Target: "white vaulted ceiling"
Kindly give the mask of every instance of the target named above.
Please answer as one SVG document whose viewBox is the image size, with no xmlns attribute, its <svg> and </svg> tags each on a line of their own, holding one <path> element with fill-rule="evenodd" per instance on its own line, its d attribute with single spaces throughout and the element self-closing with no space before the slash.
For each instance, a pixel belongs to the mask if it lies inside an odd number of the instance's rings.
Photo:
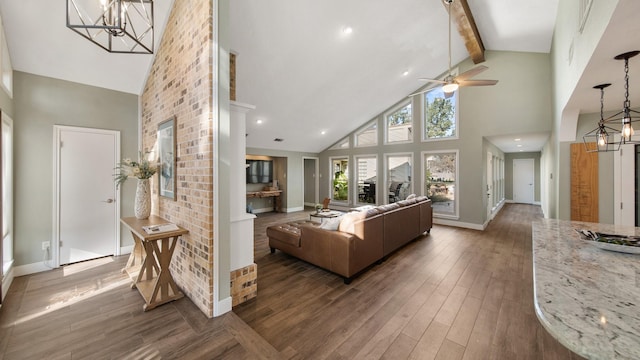
<svg viewBox="0 0 640 360">
<path fill-rule="evenodd" d="M 422 85 L 416 78 L 423 77 L 434 78 L 447 70 L 447 11 L 440 0 L 400 0 L 391 2 L 387 0 L 271 0 L 233 0 L 231 4 L 231 47 L 237 54 L 237 101 L 255 105 L 256 109 L 248 114 L 247 143 L 249 147 L 318 152 L 328 147 Z M 555 22 L 558 0 L 468 0 L 487 49 L 534 52 L 549 52 Z M 469 56 L 454 26 L 452 37 L 452 63 L 456 64 Z M 341 31 L 347 26 L 354 28 L 349 36 Z M 284 142 L 273 142 L 274 138 L 283 138 Z"/>
<path fill-rule="evenodd" d="M 435 77 L 447 70 L 447 11 L 440 0 L 230 0 L 230 48 L 237 53 L 237 101 L 254 105 L 256 109 L 248 114 L 247 147 L 316 152 L 323 150 L 419 87 L 418 77 Z M 109 54 L 65 27 L 65 0 L 0 0 L 0 6 L 13 66 L 16 70 L 140 95 L 152 59 L 151 55 Z M 559 0 L 468 0 L 486 48 L 490 50 L 549 52 Z M 173 0 L 155 0 L 155 16 L 156 44 L 158 44 Z M 452 63 L 456 64 L 469 56 L 454 26 L 452 41 Z M 341 30 L 348 25 L 354 29 L 348 37 Z M 284 142 L 273 142 L 275 137 L 284 138 Z M 255 123 L 257 119 L 264 120 L 260 126 Z"/>
</svg>

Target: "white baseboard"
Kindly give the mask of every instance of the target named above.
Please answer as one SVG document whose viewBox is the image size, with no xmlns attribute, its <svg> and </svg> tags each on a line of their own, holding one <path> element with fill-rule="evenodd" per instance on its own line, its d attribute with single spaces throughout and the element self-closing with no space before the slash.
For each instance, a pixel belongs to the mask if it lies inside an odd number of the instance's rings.
<svg viewBox="0 0 640 360">
<path fill-rule="evenodd" d="M 53 267 L 47 266 L 44 261 L 40 262 L 29 264 L 17 266 L 14 269 L 14 275 L 15 277 L 27 275 L 41 272 L 48 271 L 54 269 Z"/>
<path fill-rule="evenodd" d="M 309 207 L 315 207 L 316 204 L 315 203 L 305 202 L 304 201 L 304 206 Z"/>
<path fill-rule="evenodd" d="M 215 303 L 214 304 L 214 312 L 213 316 L 216 317 L 223 315 L 228 312 L 232 311 L 232 297 L 230 296 L 228 297 Z"/>
<path fill-rule="evenodd" d="M 288 213 L 295 212 L 304 211 L 304 207 L 297 207 L 293 208 L 289 208 L 283 209 L 283 212 Z"/>
<path fill-rule="evenodd" d="M 120 249 L 120 255 L 124 255 L 129 254 L 131 253 L 133 249 L 133 245 L 128 245 L 130 246 L 122 246 Z"/>
<path fill-rule="evenodd" d="M 14 277 L 14 268 L 10 267 L 8 272 L 4 277 L 2 280 L 2 294 L 0 295 L 2 299 L 4 299 L 13 281 Z"/>
<path fill-rule="evenodd" d="M 483 224 L 477 224 L 457 221 L 453 220 L 449 220 L 440 218 L 435 218 L 434 216 L 433 221 L 433 223 L 436 224 L 450 226 L 465 228 L 477 230 L 484 230 L 487 226 Z"/>
</svg>

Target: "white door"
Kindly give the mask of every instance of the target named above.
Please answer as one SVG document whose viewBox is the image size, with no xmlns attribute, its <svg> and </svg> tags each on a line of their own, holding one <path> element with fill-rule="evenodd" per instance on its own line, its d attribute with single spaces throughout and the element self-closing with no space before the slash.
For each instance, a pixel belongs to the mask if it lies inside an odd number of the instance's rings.
<svg viewBox="0 0 640 360">
<path fill-rule="evenodd" d="M 118 197 L 113 176 L 119 157 L 119 131 L 56 126 L 57 162 L 57 172 L 58 236 L 58 255 L 59 265 L 71 263 L 119 253 L 119 207 L 116 201 Z"/>
<path fill-rule="evenodd" d="M 532 204 L 534 203 L 534 185 L 535 183 L 534 159 L 513 159 L 513 198 L 514 202 Z"/>
<path fill-rule="evenodd" d="M 14 260 L 13 243 L 13 121 L 6 113 L 2 112 L 1 117 L 2 126 L 1 131 L 1 138 L 0 142 L 1 146 L 1 170 L 2 211 L 0 211 L 2 215 L 1 225 L 2 231 L 2 248 L 0 252 L 2 255 L 2 269 L 0 272 L 2 283 L 0 286 L 1 290 L 0 304 L 6 295 L 12 280 L 12 268 Z"/>
</svg>

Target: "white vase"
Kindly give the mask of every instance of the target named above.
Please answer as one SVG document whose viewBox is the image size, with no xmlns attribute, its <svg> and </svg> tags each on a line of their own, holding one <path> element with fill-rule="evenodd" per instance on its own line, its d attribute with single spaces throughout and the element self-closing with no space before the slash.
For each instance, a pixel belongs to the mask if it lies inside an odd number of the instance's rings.
<svg viewBox="0 0 640 360">
<path fill-rule="evenodd" d="M 150 215 L 151 211 L 151 199 L 150 186 L 149 179 L 138 179 L 135 198 L 135 204 L 134 211 L 136 219 L 148 219 Z"/>
</svg>

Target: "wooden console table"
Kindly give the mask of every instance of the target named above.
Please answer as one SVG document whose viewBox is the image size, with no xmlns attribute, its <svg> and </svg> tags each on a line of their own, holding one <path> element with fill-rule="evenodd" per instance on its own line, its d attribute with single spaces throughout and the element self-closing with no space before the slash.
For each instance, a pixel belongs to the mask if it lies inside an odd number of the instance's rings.
<svg viewBox="0 0 640 360">
<path fill-rule="evenodd" d="M 189 232 L 187 230 L 178 226 L 178 230 L 148 234 L 142 226 L 149 226 L 167 224 L 166 220 L 160 217 L 151 215 L 147 220 L 140 220 L 134 217 L 121 218 L 121 222 L 130 229 L 134 240 L 134 246 L 126 266 L 122 269 L 123 273 L 127 273 L 133 282 L 131 287 L 138 289 L 145 301 L 144 311 L 150 310 L 160 305 L 183 297 L 182 293 L 174 282 L 169 269 L 172 255 L 179 237 Z"/>
<path fill-rule="evenodd" d="M 247 192 L 245 197 L 250 198 L 257 198 L 274 197 L 274 211 L 276 212 L 280 212 L 281 210 L 281 196 L 282 190 L 263 190 L 265 191 Z"/>
</svg>

